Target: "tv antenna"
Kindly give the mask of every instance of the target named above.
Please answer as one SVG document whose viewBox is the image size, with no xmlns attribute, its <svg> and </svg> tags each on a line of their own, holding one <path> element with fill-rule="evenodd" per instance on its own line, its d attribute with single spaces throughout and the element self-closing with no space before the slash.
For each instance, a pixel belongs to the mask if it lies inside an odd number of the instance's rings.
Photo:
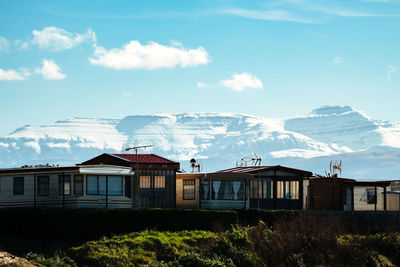
<svg viewBox="0 0 400 267">
<path fill-rule="evenodd" d="M 140 149 L 145 149 L 149 147 L 153 147 L 155 145 L 145 145 L 141 146 L 129 147 L 124 150 L 128 151 L 133 149 L 134 150 L 135 150 L 136 155 L 139 148 Z"/>
<path fill-rule="evenodd" d="M 334 160 L 336 161 L 331 160 L 330 165 L 330 173 L 332 177 L 337 177 L 338 173 L 339 172 L 341 176 L 342 168 L 342 160 Z"/>
<path fill-rule="evenodd" d="M 249 162 L 251 162 L 251 165 L 249 166 L 261 166 L 261 163 L 262 159 L 258 154 L 254 153 L 254 157 L 247 157 L 247 156 L 241 159 L 240 167 L 246 167 Z M 237 163 L 236 165 L 239 167 Z"/>
<path fill-rule="evenodd" d="M 153 147 L 155 145 L 145 145 L 141 146 L 129 147 L 124 150 L 128 151 L 133 149 L 134 151 L 135 149 L 136 159 L 136 172 L 138 173 L 139 166 L 138 157 L 138 150 L 141 149 L 145 149 L 149 147 Z"/>
<path fill-rule="evenodd" d="M 203 169 L 203 165 L 200 161 L 195 159 L 196 158 L 192 158 L 190 161 L 190 164 L 192 169 L 191 173 L 193 173 L 197 171 L 199 174 Z"/>
</svg>

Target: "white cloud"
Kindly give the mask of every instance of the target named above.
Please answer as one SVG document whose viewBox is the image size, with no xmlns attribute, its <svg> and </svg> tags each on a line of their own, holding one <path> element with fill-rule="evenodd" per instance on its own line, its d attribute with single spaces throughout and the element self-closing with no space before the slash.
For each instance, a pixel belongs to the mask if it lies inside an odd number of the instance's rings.
<svg viewBox="0 0 400 267">
<path fill-rule="evenodd" d="M 34 37 L 32 43 L 37 45 L 43 49 L 48 49 L 56 51 L 64 50 L 73 48 L 82 43 L 87 41 L 92 42 L 96 42 L 96 35 L 90 28 L 86 33 L 82 34 L 75 33 L 71 33 L 61 28 L 56 27 L 52 26 L 51 27 L 47 27 L 42 30 L 33 30 Z"/>
<path fill-rule="evenodd" d="M 9 41 L 5 38 L 0 36 L 0 51 L 4 50 L 2 51 L 4 51 L 8 50 L 10 45 Z"/>
<path fill-rule="evenodd" d="M 42 61 L 42 65 L 43 64 L 41 68 L 36 68 L 35 71 L 37 73 L 42 74 L 45 79 L 50 80 L 60 80 L 65 79 L 66 75 L 61 72 L 60 68 L 53 60 L 49 60 L 43 59 Z"/>
<path fill-rule="evenodd" d="M 19 70 L 21 71 L 10 70 L 6 70 L 0 69 L 0 81 L 3 80 L 10 81 L 21 80 L 25 80 L 31 75 L 30 72 L 24 69 Z"/>
<path fill-rule="evenodd" d="M 135 40 L 131 41 L 120 49 L 116 48 L 108 50 L 99 46 L 95 46 L 95 50 L 93 58 L 89 58 L 90 63 L 94 65 L 98 65 L 117 70 L 128 69 L 145 69 L 149 70 L 163 68 L 170 68 L 178 66 L 185 67 L 200 65 L 210 63 L 210 58 L 206 50 L 201 46 L 196 49 L 185 49 L 184 47 L 166 46 L 153 42 L 143 45 L 138 41 Z"/>
<path fill-rule="evenodd" d="M 243 72 L 245 73 L 238 74 L 234 74 L 232 75 L 232 79 L 228 80 L 224 80 L 220 82 L 224 87 L 232 89 L 232 90 L 240 92 L 250 88 L 257 89 L 262 89 L 263 85 L 261 81 L 257 77 L 252 74 Z"/>
<path fill-rule="evenodd" d="M 284 10 L 249 10 L 237 8 L 233 9 L 224 10 L 223 13 L 234 15 L 247 18 L 260 20 L 277 21 L 299 22 L 300 23 L 314 23 L 314 21 L 299 17 Z"/>
<path fill-rule="evenodd" d="M 341 64 L 343 62 L 343 58 L 339 56 L 336 56 L 336 57 L 332 59 L 331 64 Z"/>
<path fill-rule="evenodd" d="M 386 79 L 389 81 L 391 81 L 392 77 L 393 74 L 397 72 L 397 66 L 389 65 L 387 67 Z"/>
<path fill-rule="evenodd" d="M 129 91 L 123 90 L 122 93 L 123 96 L 128 97 L 132 97 L 133 95 L 133 93 Z"/>
<path fill-rule="evenodd" d="M 197 87 L 202 88 L 208 88 L 213 87 L 213 85 L 199 82 L 197 83 Z"/>
<path fill-rule="evenodd" d="M 17 46 L 24 50 L 27 50 L 29 47 L 29 43 L 26 41 L 19 40 L 15 40 L 14 43 Z"/>
</svg>

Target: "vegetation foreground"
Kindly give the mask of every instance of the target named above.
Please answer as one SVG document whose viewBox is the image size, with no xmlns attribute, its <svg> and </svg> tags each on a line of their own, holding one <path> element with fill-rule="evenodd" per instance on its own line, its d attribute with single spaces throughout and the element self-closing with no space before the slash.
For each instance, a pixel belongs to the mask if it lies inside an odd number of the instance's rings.
<svg viewBox="0 0 400 267">
<path fill-rule="evenodd" d="M 160 266 L 322 266 L 400 266 L 400 232 L 388 232 L 384 234 L 350 234 L 343 231 L 341 224 L 323 221 L 308 215 L 304 215 L 291 220 L 283 220 L 270 227 L 261 221 L 256 226 L 245 226 L 233 225 L 229 230 L 219 232 L 195 230 L 173 231 L 162 231 L 148 230 L 120 235 L 114 235 L 97 240 L 84 242 L 82 245 L 44 251 L 36 250 L 27 254 L 27 258 L 31 261 L 50 266 L 135 266 L 139 265 Z"/>
</svg>

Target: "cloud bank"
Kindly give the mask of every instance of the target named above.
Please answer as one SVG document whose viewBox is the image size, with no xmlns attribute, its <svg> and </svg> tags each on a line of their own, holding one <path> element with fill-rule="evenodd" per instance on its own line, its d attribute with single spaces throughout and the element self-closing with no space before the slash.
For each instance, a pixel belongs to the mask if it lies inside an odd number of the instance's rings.
<svg viewBox="0 0 400 267">
<path fill-rule="evenodd" d="M 149 42 L 143 45 L 138 41 L 134 40 L 131 41 L 120 49 L 116 48 L 108 50 L 100 46 L 95 47 L 93 58 L 89 58 L 90 63 L 94 65 L 104 66 L 104 67 L 117 70 L 130 69 L 145 69 L 150 70 L 164 68 L 182 67 L 182 68 L 206 64 L 211 60 L 206 50 L 201 46 L 195 49 L 185 49 L 184 47 L 168 46 L 162 45 L 155 42 Z"/>
</svg>

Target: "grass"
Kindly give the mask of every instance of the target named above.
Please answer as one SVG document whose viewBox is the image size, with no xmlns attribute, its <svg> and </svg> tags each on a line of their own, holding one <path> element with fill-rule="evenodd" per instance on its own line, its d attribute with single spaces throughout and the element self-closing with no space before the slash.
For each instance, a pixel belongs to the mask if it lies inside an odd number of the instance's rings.
<svg viewBox="0 0 400 267">
<path fill-rule="evenodd" d="M 78 244 L 66 243 L 56 238 L 52 240 L 33 240 L 20 236 L 10 236 L 0 235 L 0 246 L 11 252 L 18 251 L 19 255 L 26 256 L 29 260 L 48 266 L 199 266 L 310 266 L 400 266 L 400 232 L 387 230 L 383 233 L 358 233 L 349 231 L 341 221 L 317 217 L 309 214 L 295 217 L 289 220 L 283 218 L 279 219 L 272 225 L 268 225 L 262 221 L 253 226 L 233 225 L 228 230 L 219 232 L 202 230 L 166 231 L 148 230 L 116 235 L 106 235 L 101 238 L 82 242 Z M 32 251 L 27 256 L 26 251 Z"/>
</svg>

